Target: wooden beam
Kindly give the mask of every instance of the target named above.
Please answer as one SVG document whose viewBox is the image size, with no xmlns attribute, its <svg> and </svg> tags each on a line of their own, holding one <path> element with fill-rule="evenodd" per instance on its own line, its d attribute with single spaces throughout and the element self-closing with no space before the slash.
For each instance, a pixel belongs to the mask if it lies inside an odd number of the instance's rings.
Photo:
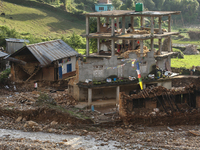
<svg viewBox="0 0 200 150">
<path fill-rule="evenodd" d="M 12 57 L 8 57 L 7 59 L 6 57 L 6 60 L 17 63 L 21 65 L 26 65 L 27 63 L 26 62 Z"/>
</svg>

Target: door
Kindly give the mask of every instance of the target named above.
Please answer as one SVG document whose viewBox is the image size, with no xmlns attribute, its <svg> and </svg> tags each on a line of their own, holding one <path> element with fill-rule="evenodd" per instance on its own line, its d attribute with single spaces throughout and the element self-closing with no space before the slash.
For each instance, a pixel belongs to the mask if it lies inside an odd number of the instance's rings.
<svg viewBox="0 0 200 150">
<path fill-rule="evenodd" d="M 59 70 L 59 79 L 62 79 L 62 66 L 60 66 L 58 70 Z"/>
<path fill-rule="evenodd" d="M 67 73 L 72 72 L 72 64 L 67 64 Z"/>
</svg>

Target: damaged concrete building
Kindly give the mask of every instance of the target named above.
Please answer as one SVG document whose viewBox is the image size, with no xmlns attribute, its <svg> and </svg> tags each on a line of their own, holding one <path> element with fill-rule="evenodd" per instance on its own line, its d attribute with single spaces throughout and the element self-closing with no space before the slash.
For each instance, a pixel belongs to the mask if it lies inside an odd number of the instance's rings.
<svg viewBox="0 0 200 150">
<path fill-rule="evenodd" d="M 11 62 L 11 73 L 12 77 L 11 77 L 13 81 L 18 81 L 39 80 L 46 80 L 53 81 L 75 75 L 75 71 L 76 57 L 78 54 L 76 51 L 63 41 L 61 40 L 55 40 L 51 41 L 34 44 L 28 45 L 23 47 L 11 55 L 10 55 L 9 59 Z"/>
<path fill-rule="evenodd" d="M 164 70 L 171 71 L 171 55 L 175 54 L 171 48 L 171 36 L 179 34 L 178 32 L 171 32 L 171 15 L 180 14 L 180 11 L 147 11 L 139 12 L 131 11 L 115 10 L 113 11 L 109 11 L 89 13 L 86 14 L 86 34 L 82 36 L 86 37 L 86 62 L 80 61 L 77 62 L 77 73 L 76 78 L 72 79 L 68 84 L 69 92 L 75 99 L 82 101 L 87 101 L 89 105 L 96 100 L 106 100 L 111 99 L 118 103 L 119 99 L 119 93 L 124 92 L 128 94 L 132 89 L 140 89 L 137 78 L 138 76 L 136 70 L 136 63 L 140 62 L 140 70 L 142 78 L 146 78 L 156 67 L 161 68 Z M 143 80 L 143 84 L 144 88 L 151 85 L 159 86 L 163 86 L 169 89 L 171 88 L 172 80 L 171 78 L 164 78 L 166 79 L 152 80 Z M 97 33 L 89 33 L 89 21 L 90 17 L 97 17 Z M 92 38 L 97 39 L 97 53 L 89 54 L 89 39 Z M 168 51 L 162 52 L 162 38 L 168 38 Z M 162 17 L 168 18 L 168 32 L 166 29 L 162 29 Z M 102 50 L 101 49 L 100 45 L 107 42 L 111 45 L 107 47 L 108 51 Z M 146 29 L 144 19 L 148 17 L 151 23 L 150 27 Z M 137 16 L 141 20 L 138 29 L 135 25 L 134 21 Z M 154 42 L 157 38 L 159 47 L 157 52 L 154 47 Z M 158 28 L 154 28 L 155 22 L 155 18 L 158 18 Z M 106 22 L 104 23 L 100 21 L 101 16 L 105 18 Z M 149 49 L 145 44 L 145 41 L 150 41 Z M 129 28 L 125 29 L 127 24 L 129 24 Z M 126 22 L 125 20 L 130 20 L 130 23 Z"/>
</svg>

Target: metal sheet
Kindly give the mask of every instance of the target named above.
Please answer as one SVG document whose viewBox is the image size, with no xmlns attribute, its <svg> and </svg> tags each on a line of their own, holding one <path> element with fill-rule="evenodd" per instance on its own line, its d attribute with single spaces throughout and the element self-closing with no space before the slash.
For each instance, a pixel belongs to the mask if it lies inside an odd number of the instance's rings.
<svg viewBox="0 0 200 150">
<path fill-rule="evenodd" d="M 0 58 L 7 56 L 8 54 L 0 51 Z"/>
<path fill-rule="evenodd" d="M 22 39 L 10 38 L 9 39 L 5 39 L 7 43 L 8 42 L 13 42 L 24 43 L 26 43 L 24 42 L 29 43 L 29 40 Z"/>
<path fill-rule="evenodd" d="M 45 66 L 56 60 L 62 59 L 64 58 L 73 56 L 78 55 L 78 52 L 77 52 L 67 44 L 64 41 L 60 40 L 55 40 L 53 41 L 43 42 L 41 43 L 33 44 L 26 46 L 30 51 L 36 58 L 39 62 L 40 62 L 41 66 Z"/>
</svg>

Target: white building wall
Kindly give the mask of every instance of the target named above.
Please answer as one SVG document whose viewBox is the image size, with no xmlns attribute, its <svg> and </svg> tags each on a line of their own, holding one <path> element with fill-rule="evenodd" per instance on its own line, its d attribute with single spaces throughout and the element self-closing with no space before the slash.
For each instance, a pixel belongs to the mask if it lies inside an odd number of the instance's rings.
<svg viewBox="0 0 200 150">
<path fill-rule="evenodd" d="M 62 74 L 66 74 L 67 72 L 67 64 L 72 64 L 72 71 L 73 71 L 77 70 L 75 69 L 76 61 L 76 56 L 72 56 L 71 59 L 72 60 L 67 62 L 68 58 L 63 59 L 63 65 L 61 66 L 63 66 L 62 70 Z"/>
</svg>

